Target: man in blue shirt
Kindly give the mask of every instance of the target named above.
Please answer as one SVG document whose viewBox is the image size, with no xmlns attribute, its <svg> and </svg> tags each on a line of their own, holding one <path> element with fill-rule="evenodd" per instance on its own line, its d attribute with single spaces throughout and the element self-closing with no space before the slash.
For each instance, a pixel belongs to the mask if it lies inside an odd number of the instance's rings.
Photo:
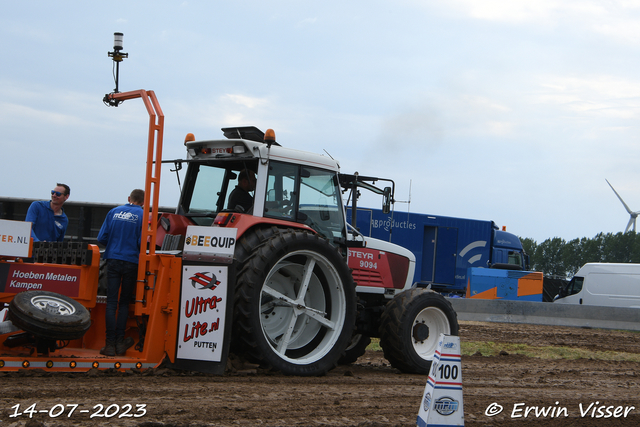
<svg viewBox="0 0 640 427">
<path fill-rule="evenodd" d="M 106 247 L 103 256 L 107 261 L 107 294 L 106 319 L 106 345 L 100 352 L 108 356 L 123 355 L 134 342 L 133 338 L 125 336 L 130 297 L 136 286 L 141 239 L 141 234 L 144 217 L 143 205 L 144 201 L 144 190 L 137 189 L 132 191 L 128 199 L 128 204 L 114 208 L 108 213 L 98 235 L 98 241 Z"/>
<path fill-rule="evenodd" d="M 68 223 L 68 219 L 63 209 L 63 205 L 69 197 L 70 193 L 70 189 L 68 185 L 58 183 L 55 188 L 51 192 L 51 201 L 36 201 L 31 204 L 27 212 L 25 221 L 32 223 L 32 229 L 31 236 L 35 242 L 43 241 L 56 242 L 63 242 Z"/>
</svg>

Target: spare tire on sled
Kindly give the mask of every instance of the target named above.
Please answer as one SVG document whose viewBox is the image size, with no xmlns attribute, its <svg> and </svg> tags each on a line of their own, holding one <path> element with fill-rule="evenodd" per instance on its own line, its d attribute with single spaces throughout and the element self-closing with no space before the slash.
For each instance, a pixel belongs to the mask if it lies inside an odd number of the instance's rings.
<svg viewBox="0 0 640 427">
<path fill-rule="evenodd" d="M 8 312 L 9 318 L 15 326 L 40 338 L 56 340 L 71 340 L 81 338 L 91 326 L 90 313 L 83 305 L 68 297 L 54 292 L 33 290 L 21 292 L 15 295 L 9 306 Z"/>
</svg>

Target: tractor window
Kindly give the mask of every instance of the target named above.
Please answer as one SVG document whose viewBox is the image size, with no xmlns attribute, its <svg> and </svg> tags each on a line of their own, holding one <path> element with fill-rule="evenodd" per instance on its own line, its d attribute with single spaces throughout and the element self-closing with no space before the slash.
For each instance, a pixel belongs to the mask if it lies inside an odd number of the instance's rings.
<svg viewBox="0 0 640 427">
<path fill-rule="evenodd" d="M 219 192 L 224 179 L 225 171 L 224 169 L 201 165 L 194 187 L 189 208 L 189 213 L 204 213 L 217 212 L 217 204 Z"/>
<path fill-rule="evenodd" d="M 345 224 L 341 200 L 341 195 L 335 173 L 323 170 L 310 168 L 303 168 L 304 172 L 302 176 L 300 190 L 299 219 L 303 222 L 315 229 L 329 239 L 340 238 L 344 235 L 344 230 Z"/>
<path fill-rule="evenodd" d="M 212 224 L 215 214 L 221 210 L 219 207 L 221 202 L 220 197 L 224 197 L 225 184 L 225 180 L 235 176 L 224 169 L 205 165 L 195 165 L 190 167 L 182 197 L 182 207 L 184 214 L 190 217 L 196 224 L 207 226 Z"/>
<path fill-rule="evenodd" d="M 315 230 L 320 234 L 332 240 L 345 237 L 345 223 L 341 200 L 341 195 L 336 174 L 331 171 L 271 161 L 269 167 L 269 173 L 265 206 L 265 216 L 304 223 Z"/>
<path fill-rule="evenodd" d="M 281 219 L 293 220 L 295 213 L 296 185 L 298 174 L 298 166 L 276 162 L 270 162 L 265 207 L 265 216 Z"/>
<path fill-rule="evenodd" d="M 245 169 L 255 171 L 257 167 L 257 160 L 225 158 L 208 160 L 206 162 L 190 161 L 187 170 L 177 212 L 190 218 L 198 225 L 207 226 L 212 224 L 217 214 L 227 208 L 230 193 L 238 183 L 238 177 L 241 171 Z"/>
</svg>

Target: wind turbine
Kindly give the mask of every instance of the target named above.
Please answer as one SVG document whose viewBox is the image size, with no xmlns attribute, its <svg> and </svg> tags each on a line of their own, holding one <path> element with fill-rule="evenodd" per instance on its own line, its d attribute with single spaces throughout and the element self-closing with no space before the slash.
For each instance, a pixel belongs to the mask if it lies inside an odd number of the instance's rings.
<svg viewBox="0 0 640 427">
<path fill-rule="evenodd" d="M 614 192 L 630 215 L 630 219 L 625 230 L 625 233 L 628 232 L 631 227 L 633 227 L 633 231 L 636 232 L 636 219 L 640 213 L 640 211 L 633 212 L 627 205 L 613 187 L 609 182 L 609 181 L 605 179 Z"/>
</svg>

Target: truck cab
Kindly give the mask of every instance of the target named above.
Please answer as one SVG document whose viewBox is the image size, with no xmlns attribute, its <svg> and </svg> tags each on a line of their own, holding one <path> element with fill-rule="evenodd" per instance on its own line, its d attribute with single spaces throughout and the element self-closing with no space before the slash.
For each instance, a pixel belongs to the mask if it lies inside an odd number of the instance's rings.
<svg viewBox="0 0 640 427">
<path fill-rule="evenodd" d="M 499 230 L 495 226 L 494 232 L 491 257 L 489 264 L 492 268 L 499 268 L 513 270 L 528 270 L 529 263 L 528 259 L 528 255 L 524 253 L 520 240 L 514 235 L 503 230 Z"/>
</svg>

